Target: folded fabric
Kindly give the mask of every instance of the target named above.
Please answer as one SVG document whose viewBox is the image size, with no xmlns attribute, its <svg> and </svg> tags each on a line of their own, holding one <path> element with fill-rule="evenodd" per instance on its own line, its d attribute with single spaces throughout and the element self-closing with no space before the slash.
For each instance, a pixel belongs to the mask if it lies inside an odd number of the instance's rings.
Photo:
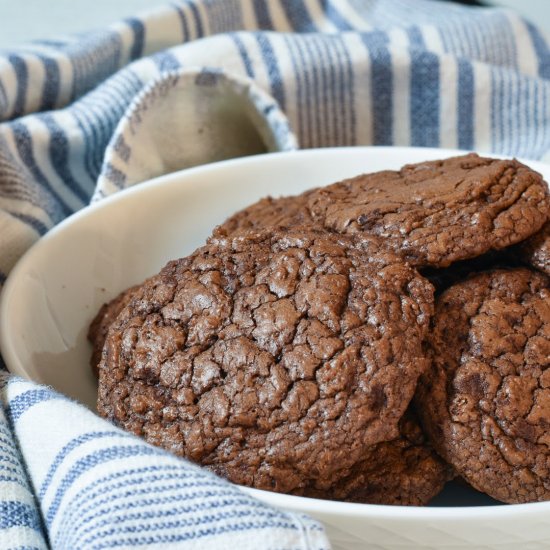
<svg viewBox="0 0 550 550">
<path fill-rule="evenodd" d="M 0 237 L 0 285 L 23 252 L 53 226 L 88 203 L 157 175 L 206 162 L 262 152 L 339 145 L 408 145 L 470 149 L 539 159 L 550 158 L 550 43 L 537 28 L 508 10 L 469 7 L 428 0 L 186 0 L 97 32 L 37 42 L 0 54 Z M 0 548 L 107 548 L 118 547 L 263 548 L 280 549 L 329 547 L 321 526 L 308 518 L 270 509 L 226 482 L 123 433 L 78 405 L 45 388 L 2 374 L 0 416 Z"/>
<path fill-rule="evenodd" d="M 1 478 L 0 548 L 46 548 L 81 549 L 134 548 L 138 546 L 200 549 L 217 548 L 300 550 L 329 548 L 322 527 L 307 517 L 273 509 L 246 495 L 235 486 L 199 468 L 114 427 L 83 407 L 46 388 L 15 378 L 8 379 L 4 374 L 0 384 L 1 403 L 6 407 L 7 418 L 0 418 L 1 455 L 0 472 L 5 469 L 7 481 Z M 28 472 L 28 483 L 18 461 L 18 451 L 9 438 L 8 422 L 11 427 Z M 34 492 L 39 508 L 35 508 L 30 486 Z M 9 483 L 8 491 L 4 495 L 3 485 Z"/>
</svg>

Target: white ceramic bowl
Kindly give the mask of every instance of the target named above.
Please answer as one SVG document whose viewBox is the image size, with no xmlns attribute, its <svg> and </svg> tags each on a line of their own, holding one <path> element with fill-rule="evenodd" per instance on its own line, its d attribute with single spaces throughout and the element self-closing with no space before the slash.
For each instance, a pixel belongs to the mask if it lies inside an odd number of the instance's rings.
<svg viewBox="0 0 550 550">
<path fill-rule="evenodd" d="M 52 230 L 29 251 L 13 270 L 4 288 L 0 312 L 0 343 L 7 366 L 12 372 L 49 385 L 93 408 L 96 395 L 96 382 L 89 367 L 90 347 L 86 340 L 87 327 L 100 306 L 124 289 L 158 271 L 168 260 L 186 255 L 202 244 L 214 226 L 239 209 L 263 196 L 291 194 L 364 172 L 397 168 L 407 163 L 453 155 L 457 151 L 405 148 L 344 148 L 314 150 L 249 157 L 200 167 L 169 175 L 137 186 L 79 212 Z M 496 507 L 487 498 L 456 486 L 447 489 L 436 502 L 440 505 L 422 508 L 363 505 L 303 498 L 245 489 L 260 499 L 279 507 L 306 512 L 324 522 L 333 545 L 338 549 L 453 549 L 464 548 L 525 550 L 550 548 L 550 502 Z M 530 161 L 533 167 L 550 179 L 550 167 Z"/>
</svg>

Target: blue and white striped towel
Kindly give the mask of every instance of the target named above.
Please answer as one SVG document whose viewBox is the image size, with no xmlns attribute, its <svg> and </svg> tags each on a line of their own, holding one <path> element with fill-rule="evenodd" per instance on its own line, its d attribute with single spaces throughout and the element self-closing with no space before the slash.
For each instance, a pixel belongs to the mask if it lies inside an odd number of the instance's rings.
<svg viewBox="0 0 550 550">
<path fill-rule="evenodd" d="M 0 225 L 0 285 L 21 254 L 52 226 L 92 201 L 166 171 L 255 152 L 318 146 L 379 144 L 454 147 L 543 159 L 550 158 L 550 43 L 536 27 L 506 10 L 471 8 L 427 0 L 186 0 L 143 16 L 125 20 L 104 31 L 38 42 L 0 54 Z M 318 549 L 329 546 L 320 525 L 310 519 L 270 509 L 221 480 L 117 430 L 88 411 L 45 388 L 0 373 L 0 548 L 106 548 L 121 547 Z"/>
</svg>

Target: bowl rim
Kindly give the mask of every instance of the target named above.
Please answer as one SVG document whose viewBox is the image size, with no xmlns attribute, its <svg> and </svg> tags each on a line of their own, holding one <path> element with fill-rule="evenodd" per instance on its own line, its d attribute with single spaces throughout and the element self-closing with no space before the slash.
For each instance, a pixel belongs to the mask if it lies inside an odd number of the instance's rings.
<svg viewBox="0 0 550 550">
<path fill-rule="evenodd" d="M 355 155 L 374 150 L 387 155 L 405 152 L 415 155 L 446 156 L 462 155 L 472 151 L 467 150 L 414 147 L 373 146 L 349 146 L 308 149 L 263 154 L 226 160 L 190 168 L 156 177 L 123 190 L 81 209 L 57 224 L 27 250 L 9 273 L 0 295 L 0 347 L 7 369 L 16 375 L 25 376 L 24 370 L 9 337 L 10 332 L 8 310 L 10 296 L 15 288 L 20 274 L 24 272 L 36 252 L 49 245 L 49 241 L 79 221 L 110 205 L 119 203 L 131 196 L 145 195 L 160 187 L 182 184 L 196 175 L 220 172 L 228 168 L 245 168 L 252 164 L 285 162 L 289 159 L 300 158 L 313 160 L 317 157 L 331 155 L 338 157 L 349 155 Z M 364 517 L 408 521 L 424 520 L 483 521 L 490 519 L 495 520 L 528 515 L 532 518 L 533 514 L 546 516 L 550 510 L 550 501 L 519 504 L 468 506 L 400 506 L 353 503 L 304 497 L 271 492 L 242 486 L 237 487 L 256 498 L 279 508 L 289 509 L 319 516 L 358 518 Z M 537 171 L 546 171 L 550 176 L 550 166 L 538 161 L 517 158 Z M 496 158 L 516 158 L 510 156 L 488 153 L 479 153 Z"/>
</svg>

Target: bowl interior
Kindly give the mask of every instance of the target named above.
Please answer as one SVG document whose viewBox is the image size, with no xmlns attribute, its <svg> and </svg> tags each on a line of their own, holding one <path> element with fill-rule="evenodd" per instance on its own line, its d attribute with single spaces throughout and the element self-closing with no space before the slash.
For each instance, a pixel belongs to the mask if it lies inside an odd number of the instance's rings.
<svg viewBox="0 0 550 550">
<path fill-rule="evenodd" d="M 455 155 L 457 151 L 410 148 L 339 148 L 255 156 L 200 167 L 165 176 L 137 186 L 75 214 L 50 232 L 29 251 L 13 270 L 3 291 L 0 313 L 0 343 L 9 371 L 49 385 L 95 410 L 96 382 L 89 365 L 91 347 L 86 339 L 87 328 L 100 306 L 126 288 L 157 272 L 169 260 L 186 255 L 204 243 L 214 226 L 239 209 L 266 195 L 276 196 L 297 193 L 314 186 L 322 185 L 364 172 L 398 168 L 407 163 Z M 435 506 L 467 506 L 493 504 L 493 500 L 458 485 L 451 485 L 433 502 Z M 307 499 L 279 495 L 271 497 L 276 502 L 306 502 L 304 510 L 308 509 Z M 549 180 L 550 168 L 537 163 L 529 163 Z M 332 508 L 340 506 L 343 512 L 352 505 L 332 502 Z"/>
</svg>

